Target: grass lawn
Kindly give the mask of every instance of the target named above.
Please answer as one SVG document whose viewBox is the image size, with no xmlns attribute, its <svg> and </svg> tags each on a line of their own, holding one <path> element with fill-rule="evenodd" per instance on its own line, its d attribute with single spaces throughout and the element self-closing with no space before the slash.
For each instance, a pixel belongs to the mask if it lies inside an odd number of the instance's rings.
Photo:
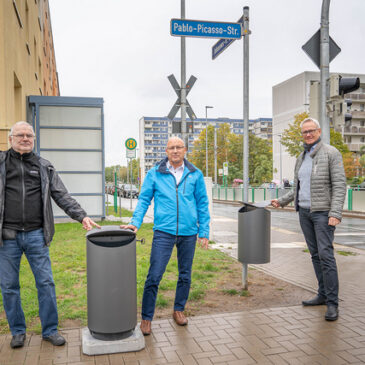
<svg viewBox="0 0 365 365">
<path fill-rule="evenodd" d="M 50 253 L 56 289 L 59 314 L 60 327 L 67 327 L 68 320 L 77 321 L 80 326 L 87 326 L 87 293 L 86 270 L 86 254 L 85 233 L 80 223 L 56 224 L 56 233 L 50 248 Z M 193 302 L 203 302 L 206 291 L 216 286 L 219 281 L 222 272 L 229 270 L 230 266 L 234 260 L 215 249 L 204 250 L 197 246 L 193 267 L 193 277 L 189 300 Z M 27 261 L 23 254 L 20 275 L 21 297 L 27 323 L 28 332 L 40 333 L 41 329 L 38 314 L 38 308 L 37 293 L 33 276 Z M 138 309 L 140 309 L 144 283 L 147 274 L 153 233 L 151 224 L 144 224 L 138 232 L 137 238 L 145 237 L 146 245 L 137 244 L 137 297 Z M 176 249 L 173 254 L 161 283 L 157 301 L 157 307 L 162 308 L 170 306 L 172 311 L 173 301 L 173 294 L 175 290 L 177 278 L 177 270 Z M 9 333 L 7 322 L 0 297 L 0 334 Z M 122 217 L 130 216 L 132 212 L 122 209 Z M 101 225 L 112 224 L 117 225 L 121 222 L 102 222 Z M 113 214 L 110 208 L 109 214 Z"/>
</svg>

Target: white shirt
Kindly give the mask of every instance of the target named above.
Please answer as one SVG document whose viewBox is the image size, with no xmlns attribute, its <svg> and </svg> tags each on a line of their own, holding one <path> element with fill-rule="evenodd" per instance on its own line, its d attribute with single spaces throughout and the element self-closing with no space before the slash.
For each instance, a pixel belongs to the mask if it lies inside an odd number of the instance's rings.
<svg viewBox="0 0 365 365">
<path fill-rule="evenodd" d="M 176 169 L 171 165 L 169 161 L 167 161 L 167 167 L 169 170 L 174 176 L 176 180 L 176 184 L 180 184 L 179 183 L 182 177 L 184 169 L 184 161 L 181 166 L 177 167 Z"/>
</svg>

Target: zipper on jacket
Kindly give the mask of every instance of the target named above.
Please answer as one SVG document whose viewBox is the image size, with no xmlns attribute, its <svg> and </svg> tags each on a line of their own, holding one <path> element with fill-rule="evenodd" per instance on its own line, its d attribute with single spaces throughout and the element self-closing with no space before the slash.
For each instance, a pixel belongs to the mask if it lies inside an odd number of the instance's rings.
<svg viewBox="0 0 365 365">
<path fill-rule="evenodd" d="M 23 161 L 23 157 L 21 154 L 20 159 L 21 163 L 20 164 L 21 168 L 22 184 L 22 227 L 23 225 L 22 229 L 24 232 L 25 218 L 25 191 L 24 174 L 24 168 Z"/>
</svg>

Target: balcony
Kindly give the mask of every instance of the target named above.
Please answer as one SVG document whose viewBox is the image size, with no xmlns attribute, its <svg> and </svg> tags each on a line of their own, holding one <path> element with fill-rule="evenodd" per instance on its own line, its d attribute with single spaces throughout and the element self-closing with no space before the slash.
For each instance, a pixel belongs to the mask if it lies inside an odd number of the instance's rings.
<svg viewBox="0 0 365 365">
<path fill-rule="evenodd" d="M 353 117 L 353 119 L 357 118 L 361 118 L 360 119 L 362 118 L 365 119 L 365 111 L 358 111 L 355 110 L 351 111 L 351 113 Z"/>
<path fill-rule="evenodd" d="M 344 130 L 344 135 L 365 135 L 365 127 L 352 126 L 350 127 L 345 127 Z"/>
</svg>

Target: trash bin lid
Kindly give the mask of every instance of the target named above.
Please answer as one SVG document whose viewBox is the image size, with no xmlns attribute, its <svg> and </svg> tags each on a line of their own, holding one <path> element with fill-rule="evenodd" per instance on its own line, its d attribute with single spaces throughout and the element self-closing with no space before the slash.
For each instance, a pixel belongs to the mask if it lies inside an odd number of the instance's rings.
<svg viewBox="0 0 365 365">
<path fill-rule="evenodd" d="M 118 226 L 113 225 L 109 226 L 103 226 L 99 229 L 100 228 L 95 228 L 88 232 L 86 235 L 87 240 L 97 245 L 105 247 L 117 247 L 122 246 L 128 244 L 132 242 L 136 239 L 136 233 L 131 230 L 127 229 L 123 229 Z"/>
<path fill-rule="evenodd" d="M 271 201 L 262 201 L 264 202 L 252 203 L 243 202 L 243 206 L 239 209 L 239 212 L 246 212 L 251 211 L 257 209 L 265 209 L 269 204 L 270 206 Z"/>
</svg>

